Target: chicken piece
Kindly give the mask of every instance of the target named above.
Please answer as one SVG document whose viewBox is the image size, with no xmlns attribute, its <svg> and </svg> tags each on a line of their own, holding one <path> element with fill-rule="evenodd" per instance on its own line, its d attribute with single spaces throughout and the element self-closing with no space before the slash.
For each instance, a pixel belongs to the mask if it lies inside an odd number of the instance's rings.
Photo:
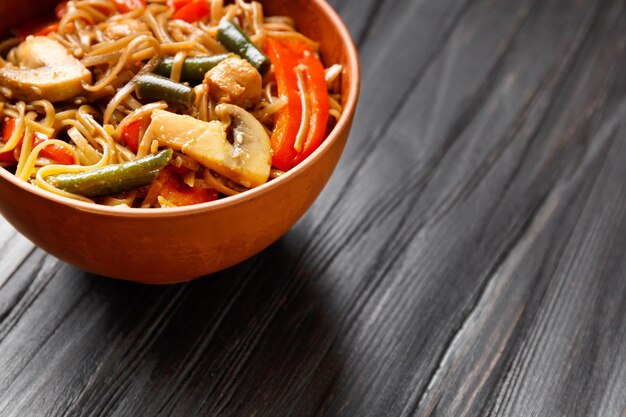
<svg viewBox="0 0 626 417">
<path fill-rule="evenodd" d="M 244 108 L 248 108 L 252 106 L 260 100 L 263 92 L 262 87 L 262 78 L 259 72 L 246 60 L 237 57 L 233 57 L 225 60 L 220 63 L 208 72 L 205 77 L 204 82 L 208 87 L 210 96 L 218 103 L 229 103 Z"/>
<path fill-rule="evenodd" d="M 117 21 L 109 25 L 104 32 L 104 35 L 109 39 L 115 41 L 123 38 L 129 35 L 140 32 L 148 32 L 149 30 L 148 26 L 144 23 L 138 20 L 134 19 L 124 19 L 126 20 Z"/>
<path fill-rule="evenodd" d="M 11 98 L 20 100 L 29 101 L 43 99 L 53 102 L 66 100 L 84 93 L 83 83 L 91 83 L 92 74 L 84 65 L 67 51 L 65 47 L 58 42 L 46 37 L 29 37 L 13 50 L 10 55 L 10 62 L 0 69 L 0 85 L 11 91 Z"/>
</svg>

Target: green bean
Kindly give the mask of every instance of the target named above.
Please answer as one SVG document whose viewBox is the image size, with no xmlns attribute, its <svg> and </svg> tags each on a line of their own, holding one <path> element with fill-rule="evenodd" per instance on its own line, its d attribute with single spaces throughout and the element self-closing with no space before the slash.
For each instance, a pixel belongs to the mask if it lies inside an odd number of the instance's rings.
<svg viewBox="0 0 626 417">
<path fill-rule="evenodd" d="M 173 152 L 170 148 L 134 161 L 119 164 L 111 165 L 85 172 L 62 174 L 45 178 L 49 183 L 59 189 L 75 194 L 91 198 L 108 196 L 117 194 L 151 184 L 155 180 L 159 173 L 171 160 Z"/>
<path fill-rule="evenodd" d="M 185 109 L 192 106 L 196 99 L 195 91 L 190 87 L 180 83 L 177 83 L 167 78 L 153 74 L 143 74 L 138 77 L 135 90 L 139 99 L 156 100 L 154 101 L 163 100 L 170 104 L 183 106 Z"/>
<path fill-rule="evenodd" d="M 224 20 L 219 24 L 217 37 L 218 41 L 228 50 L 247 60 L 263 75 L 268 72 L 271 66 L 271 62 L 267 56 L 251 42 L 251 40 L 243 33 L 239 27 L 230 21 Z"/>
<path fill-rule="evenodd" d="M 220 54 L 220 55 L 197 57 L 190 57 L 185 59 L 182 67 L 181 76 L 181 80 L 195 84 L 199 84 L 203 82 L 206 73 L 223 61 L 231 56 L 231 54 Z M 154 71 L 157 74 L 168 78 L 171 74 L 174 57 L 167 57 L 162 60 Z"/>
</svg>

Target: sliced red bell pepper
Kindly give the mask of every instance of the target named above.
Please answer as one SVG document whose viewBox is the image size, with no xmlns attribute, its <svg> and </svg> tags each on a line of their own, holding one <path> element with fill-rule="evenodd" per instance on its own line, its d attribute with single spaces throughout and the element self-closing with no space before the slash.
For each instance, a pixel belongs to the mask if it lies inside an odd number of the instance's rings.
<svg viewBox="0 0 626 417">
<path fill-rule="evenodd" d="M 137 154 L 139 145 L 140 139 L 139 135 L 144 122 L 143 118 L 129 124 L 122 129 L 121 135 L 129 149 Z"/>
<path fill-rule="evenodd" d="M 58 32 L 59 28 L 59 26 L 57 23 L 53 23 L 45 26 L 36 31 L 33 35 L 38 36 L 46 36 L 51 33 L 56 32 Z"/>
<path fill-rule="evenodd" d="M 13 163 L 17 163 L 16 157 L 15 156 L 14 151 L 9 151 L 1 153 L 0 154 L 0 162 Z"/>
<path fill-rule="evenodd" d="M 16 163 L 17 161 L 14 155 L 14 152 L 12 151 L 8 151 L 10 152 L 6 152 L 0 153 L 0 162 L 12 163 Z"/>
<path fill-rule="evenodd" d="M 287 105 L 279 112 L 271 140 L 273 152 L 273 165 L 282 170 L 289 170 L 301 162 L 317 149 L 325 137 L 329 115 L 329 97 L 326 84 L 324 67 L 308 45 L 299 41 L 280 41 L 271 37 L 266 40 L 266 52 L 273 64 L 279 95 L 287 101 Z M 311 114 L 306 127 L 306 138 L 301 149 L 296 150 L 296 139 L 302 123 L 302 100 L 296 71 L 301 71 L 304 77 L 304 86 Z"/>
<path fill-rule="evenodd" d="M 74 164 L 75 162 L 73 154 L 63 147 L 54 143 L 43 148 L 39 153 L 42 157 L 51 159 L 61 164 L 68 165 Z M 3 123 L 2 136 L 2 140 L 5 144 L 9 140 L 15 129 L 15 119 L 10 118 Z M 14 150 L 0 154 L 0 161 L 7 162 L 17 162 Z M 33 147 L 34 147 L 49 139 L 46 135 L 36 132 L 33 138 Z M 23 136 L 18 143 L 18 147 L 22 146 Z"/>
<path fill-rule="evenodd" d="M 2 127 L 2 142 L 6 144 L 9 140 L 12 134 L 15 129 L 15 119 L 11 118 L 5 120 Z M 14 150 L 0 153 L 0 162 L 17 162 Z"/>
<path fill-rule="evenodd" d="M 4 143 L 8 142 L 14 131 L 16 126 L 16 119 L 12 118 L 6 118 L 4 121 L 2 129 L 2 139 Z"/>
<path fill-rule="evenodd" d="M 209 15 L 210 9 L 206 0 L 192 0 L 184 3 L 180 0 L 176 0 L 171 3 L 176 10 L 171 19 L 176 19 L 185 21 L 189 23 L 193 23 L 198 21 Z"/>
<path fill-rule="evenodd" d="M 330 107 L 329 97 L 325 74 L 325 70 L 322 64 L 315 54 L 307 48 L 303 53 L 301 60 L 301 65 L 306 75 L 306 88 L 308 92 L 309 101 L 309 105 L 311 109 L 311 115 L 308 134 L 303 146 L 303 150 L 296 159 L 296 165 L 303 161 L 320 146 L 326 136 Z"/>
<path fill-rule="evenodd" d="M 62 146 L 55 144 L 51 144 L 46 146 L 40 151 L 40 155 L 45 158 L 51 159 L 63 165 L 71 165 L 75 163 L 74 157 L 72 153 Z M 37 145 L 50 139 L 48 137 L 38 132 L 36 132 L 34 136 L 33 143 L 33 147 Z"/>
<path fill-rule="evenodd" d="M 127 13 L 134 10 L 141 8 L 146 8 L 147 6 L 146 0 L 114 0 L 114 4 L 116 9 L 119 13 Z"/>
<path fill-rule="evenodd" d="M 0 153 L 0 162 L 12 163 L 16 163 L 17 161 L 14 155 L 14 151 L 10 151 L 6 152 Z"/>
<path fill-rule="evenodd" d="M 25 40 L 28 36 L 32 35 L 37 36 L 45 36 L 50 33 L 58 31 L 58 23 L 52 23 L 48 20 L 36 20 L 22 25 L 16 29 L 16 34 L 21 40 Z"/>
<path fill-rule="evenodd" d="M 219 195 L 217 191 L 197 186 L 191 188 L 184 182 L 180 176 L 175 173 L 172 166 L 168 166 L 162 170 L 157 179 L 162 183 L 162 187 L 160 191 L 161 196 L 176 206 L 185 206 L 198 204 L 213 201 L 218 199 Z"/>
<path fill-rule="evenodd" d="M 288 170 L 294 166 L 297 153 L 294 147 L 296 137 L 301 122 L 302 108 L 298 88 L 298 81 L 294 69 L 298 64 L 297 57 L 282 43 L 269 37 L 266 41 L 266 53 L 273 64 L 279 96 L 287 101 L 287 105 L 279 112 L 271 139 L 273 154 L 273 165 L 282 170 Z"/>
<path fill-rule="evenodd" d="M 51 33 L 58 32 L 59 28 L 59 23 L 54 23 L 38 21 L 39 22 L 32 22 L 21 26 L 16 30 L 16 34 L 21 40 L 25 40 L 29 35 L 38 36 L 46 36 Z M 66 27 L 66 31 L 71 32 L 74 30 L 74 26 L 73 22 L 69 22 Z"/>
</svg>

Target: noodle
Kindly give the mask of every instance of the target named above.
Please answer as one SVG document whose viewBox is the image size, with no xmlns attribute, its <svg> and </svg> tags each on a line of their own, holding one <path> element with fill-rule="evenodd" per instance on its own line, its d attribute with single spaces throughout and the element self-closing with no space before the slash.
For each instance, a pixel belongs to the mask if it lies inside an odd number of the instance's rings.
<svg viewBox="0 0 626 417">
<path fill-rule="evenodd" d="M 180 82 L 184 62 L 187 56 L 186 52 L 178 52 L 175 56 L 172 63 L 172 68 L 170 77 L 172 81 Z"/>
<path fill-rule="evenodd" d="M 311 110 L 309 104 L 309 99 L 308 94 L 305 87 L 305 83 L 303 71 L 299 68 L 296 68 L 297 82 L 300 93 L 302 105 L 302 116 L 301 123 L 300 127 L 296 136 L 296 141 L 294 147 L 296 151 L 301 152 L 307 134 L 311 116 Z"/>
<path fill-rule="evenodd" d="M 228 176 L 186 153 L 184 146 L 175 147 L 169 166 L 171 178 L 159 176 L 149 184 L 112 195 L 91 197 L 68 192 L 48 180 L 60 174 L 79 174 L 116 164 L 133 163 L 149 155 L 156 155 L 164 144 L 149 132 L 153 115 L 162 112 L 188 115 L 210 126 L 222 125 L 229 135 L 236 129 L 237 111 L 248 112 L 257 121 L 261 135 L 273 136 L 279 116 L 293 105 L 299 106 L 297 135 L 292 149 L 299 153 L 305 150 L 311 124 L 318 120 L 314 113 L 319 102 L 310 90 L 311 76 L 300 66 L 294 68 L 298 100 L 295 105 L 287 96 L 274 67 L 262 72 L 258 66 L 253 70 L 260 79 L 261 87 L 253 100 L 232 105 L 230 101 L 220 99 L 220 88 L 247 89 L 246 82 L 233 77 L 232 83 L 212 84 L 208 81 L 213 70 L 209 68 L 201 72 L 205 79 L 189 85 L 187 62 L 224 54 L 220 60 L 245 61 L 217 39 L 223 21 L 234 22 L 261 51 L 270 39 L 301 44 L 317 56 L 319 44 L 297 31 L 294 20 L 287 16 L 265 16 L 261 2 L 244 0 L 206 0 L 207 15 L 192 22 L 176 18 L 176 9 L 167 0 L 145 0 L 145 6 L 119 13 L 113 0 L 68 0 L 55 30 L 44 36 L 64 51 L 84 72 L 76 91 L 82 91 L 68 98 L 63 88 L 51 89 L 34 85 L 27 99 L 16 92 L 14 86 L 0 82 L 0 121 L 5 135 L 0 143 L 0 166 L 11 170 L 17 177 L 49 192 L 81 201 L 119 207 L 174 207 L 187 204 L 184 195 L 192 190 L 217 192 L 222 197 L 236 195 L 256 185 Z M 156 72 L 191 92 L 191 101 L 187 107 L 168 100 L 141 96 L 138 92 L 143 78 Z M 325 69 L 324 77 L 328 93 L 328 128 L 332 128 L 341 116 L 341 75 L 344 67 L 334 64 Z M 5 67 L 23 68 L 17 50 L 34 38 L 15 37 L 0 41 L 0 81 Z M 230 138 L 234 161 L 239 157 L 242 137 Z M 287 170 L 270 166 L 268 182 L 279 177 Z M 180 188 L 163 195 L 172 178 L 180 182 Z M 170 60 L 165 75 L 161 66 L 165 56 Z M 32 91 L 37 91 L 37 98 L 32 98 Z"/>
<path fill-rule="evenodd" d="M 158 51 L 159 43 L 154 38 L 146 35 L 140 35 L 131 41 L 125 49 L 114 68 L 108 70 L 104 77 L 100 81 L 94 85 L 83 85 L 83 88 L 88 91 L 95 92 L 100 90 L 113 82 L 116 76 L 119 74 L 126 64 L 131 54 L 135 48 L 145 42 L 149 42 L 155 45 Z"/>
</svg>

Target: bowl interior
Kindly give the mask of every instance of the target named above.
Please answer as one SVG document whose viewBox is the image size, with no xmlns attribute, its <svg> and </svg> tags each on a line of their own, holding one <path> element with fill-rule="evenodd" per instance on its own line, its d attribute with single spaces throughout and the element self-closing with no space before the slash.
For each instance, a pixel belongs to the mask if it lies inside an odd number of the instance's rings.
<svg viewBox="0 0 626 417">
<path fill-rule="evenodd" d="M 164 209 L 132 209 L 116 208 L 85 203 L 56 195 L 32 186 L 16 178 L 6 170 L 0 167 L 0 176 L 16 186 L 27 190 L 44 198 L 85 211 L 119 217 L 170 217 L 184 215 L 211 207 L 216 208 L 237 204 L 253 198 L 258 194 L 266 192 L 286 181 L 299 172 L 306 169 L 337 140 L 340 133 L 348 129 L 355 111 L 359 93 L 360 71 L 357 53 L 348 30 L 329 4 L 324 0 L 275 0 L 271 1 L 261 1 L 266 15 L 286 15 L 295 19 L 298 30 L 320 43 L 320 54 L 326 66 L 341 64 L 344 68 L 342 79 L 342 103 L 344 111 L 341 119 L 323 143 L 308 159 L 279 178 L 259 187 L 236 196 L 194 206 Z M 12 29 L 22 24 L 53 15 L 54 8 L 60 0 L 22 0 L 24 6 L 15 11 L 10 2 L 0 2 L 0 33 L 7 34 Z"/>
</svg>

